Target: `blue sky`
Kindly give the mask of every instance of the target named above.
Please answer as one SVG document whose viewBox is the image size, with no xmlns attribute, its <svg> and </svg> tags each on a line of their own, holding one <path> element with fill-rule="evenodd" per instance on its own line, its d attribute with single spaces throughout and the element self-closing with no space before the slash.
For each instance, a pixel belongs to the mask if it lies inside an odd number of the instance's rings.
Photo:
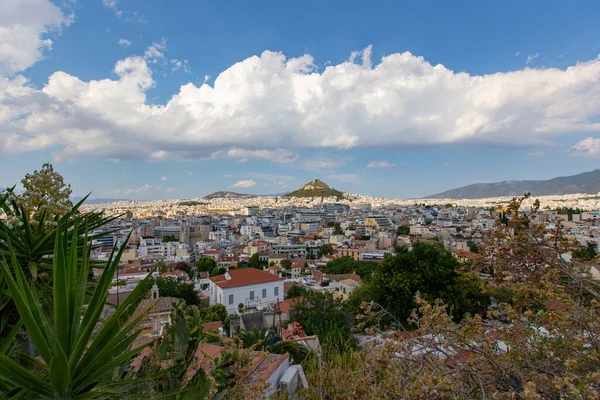
<svg viewBox="0 0 600 400">
<path fill-rule="evenodd" d="M 406 198 L 417 197 L 472 183 L 510 179 L 541 179 L 574 174 L 597 168 L 600 155 L 600 27 L 600 5 L 596 2 L 523 1 L 487 2 L 379 2 L 377 7 L 365 1 L 244 2 L 96 0 L 65 2 L 3 0 L 4 17 L 0 17 L 0 70 L 0 187 L 16 184 L 23 176 L 50 160 L 72 185 L 76 196 L 92 191 L 92 196 L 136 199 L 193 198 L 221 189 L 263 194 L 286 192 L 317 176 L 340 190 L 371 195 Z"/>
</svg>

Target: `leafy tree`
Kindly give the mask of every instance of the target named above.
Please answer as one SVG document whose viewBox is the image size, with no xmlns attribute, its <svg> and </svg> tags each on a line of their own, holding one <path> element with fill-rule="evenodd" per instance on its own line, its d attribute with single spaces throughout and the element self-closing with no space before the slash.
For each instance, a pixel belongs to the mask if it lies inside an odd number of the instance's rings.
<svg viewBox="0 0 600 400">
<path fill-rule="evenodd" d="M 409 235 L 410 233 L 410 226 L 406 225 L 401 225 L 403 226 L 398 227 L 397 231 L 397 235 Z"/>
<path fill-rule="evenodd" d="M 41 362 L 30 356 L 23 356 L 27 363 L 23 365 L 5 354 L 11 342 L 0 342 L 0 398 L 54 398 L 61 399 L 130 397 L 136 393 L 142 382 L 123 375 L 123 369 L 138 352 L 149 344 L 133 348 L 130 347 L 141 332 L 134 329 L 144 315 L 131 320 L 138 306 L 147 293 L 144 289 L 145 285 L 138 286 L 106 321 L 101 318 L 110 284 L 117 269 L 123 248 L 107 261 L 100 278 L 92 290 L 91 297 L 86 299 L 87 280 L 90 269 L 90 244 L 87 240 L 81 250 L 77 245 L 82 219 L 77 217 L 73 223 L 64 216 L 57 224 L 52 274 L 54 278 L 52 291 L 40 290 L 26 280 L 23 270 L 16 254 L 11 252 L 9 265 L 5 258 L 0 261 L 2 288 L 6 285 L 21 317 L 20 323 L 29 336 L 39 355 Z M 123 376 L 114 380 L 112 376 Z"/>
<path fill-rule="evenodd" d="M 176 241 L 175 236 L 173 234 L 163 235 L 162 241 L 163 243 L 172 242 Z"/>
<path fill-rule="evenodd" d="M 364 261 L 357 261 L 348 256 L 343 256 L 329 261 L 326 266 L 322 268 L 322 271 L 327 274 L 346 274 L 355 273 L 362 278 L 367 279 L 371 276 L 373 270 L 377 267 L 376 263 Z"/>
<path fill-rule="evenodd" d="M 280 263 L 281 268 L 285 270 L 290 269 L 292 265 L 292 264 L 291 260 L 287 259 L 283 259 Z"/>
<path fill-rule="evenodd" d="M 478 245 L 473 241 L 471 240 L 470 239 L 467 243 L 468 246 L 470 251 L 476 253 L 478 253 L 479 249 Z"/>
<path fill-rule="evenodd" d="M 299 323 L 303 326 L 306 333 L 310 335 L 317 335 L 324 348 L 328 350 L 334 349 L 343 350 L 354 347 L 356 343 L 352 335 L 347 314 L 343 308 L 341 301 L 334 298 L 332 293 L 324 292 L 311 291 L 304 292 L 302 301 L 294 304 L 293 308 L 295 311 L 292 315 L 291 320 Z"/>
<path fill-rule="evenodd" d="M 308 289 L 296 284 L 293 284 L 290 289 L 286 295 L 285 298 L 286 299 L 294 298 L 304 296 Z"/>
<path fill-rule="evenodd" d="M 158 262 L 154 264 L 154 268 L 160 273 L 164 273 L 168 271 L 168 267 L 166 263 L 163 261 L 158 261 Z"/>
<path fill-rule="evenodd" d="M 395 255 L 386 257 L 373 274 L 372 279 L 372 291 L 375 302 L 391 312 L 398 320 L 406 320 L 416 306 L 414 297 L 417 291 L 424 300 L 432 302 L 436 299 L 441 299 L 451 307 L 456 318 L 460 319 L 467 311 L 472 313 L 483 304 L 479 304 L 482 289 L 480 284 L 472 283 L 471 279 L 477 282 L 477 277 L 463 277 L 460 273 L 460 262 L 449 252 L 438 246 L 421 242 L 413 243 L 412 251 L 405 247 L 397 247 Z"/>
<path fill-rule="evenodd" d="M 339 222 L 335 222 L 334 224 L 333 235 L 343 235 L 344 233 Z"/>
<path fill-rule="evenodd" d="M 224 322 L 228 315 L 228 313 L 226 308 L 223 304 L 217 303 L 205 308 L 199 309 L 199 313 L 202 323 L 219 321 Z"/>
<path fill-rule="evenodd" d="M 330 244 L 322 244 L 319 248 L 317 255 L 317 258 L 320 258 L 326 255 L 334 254 L 335 252 L 333 248 Z"/>
<path fill-rule="evenodd" d="M 40 170 L 36 170 L 31 174 L 27 174 L 21 181 L 24 191 L 19 201 L 30 218 L 35 218 L 36 214 L 44 213 L 45 217 L 44 222 L 49 225 L 54 218 L 64 216 L 73 206 L 70 197 L 72 192 L 70 184 L 65 184 L 62 175 L 55 171 L 51 164 L 45 163 Z"/>
<path fill-rule="evenodd" d="M 208 271 L 209 272 L 213 270 L 216 266 L 216 263 L 214 259 L 207 257 L 199 259 L 196 263 L 196 265 L 198 272 L 204 272 Z"/>
<path fill-rule="evenodd" d="M 260 257 L 258 253 L 256 253 L 252 255 L 249 262 L 250 267 L 257 269 L 262 270 L 262 264 L 260 260 Z"/>
<path fill-rule="evenodd" d="M 597 254 L 595 249 L 593 245 L 589 245 L 586 247 L 580 247 L 572 251 L 572 254 L 573 258 L 580 260 L 590 260 L 594 258 Z"/>
<path fill-rule="evenodd" d="M 215 276 L 223 274 L 228 270 L 224 267 L 216 267 L 210 272 L 210 276 Z"/>
<path fill-rule="evenodd" d="M 198 294 L 195 290 L 194 285 L 176 280 L 172 278 L 164 278 L 160 277 L 156 279 L 156 284 L 159 290 L 161 297 L 173 297 L 185 300 L 188 305 L 198 305 L 200 301 Z"/>
</svg>

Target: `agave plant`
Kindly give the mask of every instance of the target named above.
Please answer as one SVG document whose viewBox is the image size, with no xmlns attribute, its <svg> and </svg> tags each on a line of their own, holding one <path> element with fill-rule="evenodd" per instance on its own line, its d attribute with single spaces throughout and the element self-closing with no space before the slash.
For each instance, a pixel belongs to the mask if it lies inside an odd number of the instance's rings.
<svg viewBox="0 0 600 400">
<path fill-rule="evenodd" d="M 255 328 L 255 329 L 248 331 L 241 331 L 236 334 L 241 340 L 244 348 L 248 348 L 256 346 L 256 349 L 261 350 L 268 351 L 269 348 L 273 346 L 281 340 L 280 336 L 265 328 L 259 329 Z"/>
<path fill-rule="evenodd" d="M 31 359 L 35 366 L 32 371 L 3 352 L 0 355 L 0 398 L 87 399 L 98 398 L 135 397 L 133 391 L 140 382 L 131 378 L 112 380 L 107 378 L 118 368 L 128 364 L 133 356 L 149 344 L 135 348 L 131 346 L 141 331 L 133 329 L 143 316 L 131 320 L 134 312 L 147 293 L 144 285 L 140 285 L 125 300 L 107 320 L 103 321 L 101 317 L 109 288 L 118 265 L 123 248 L 116 253 L 114 249 L 86 305 L 87 280 L 90 267 L 90 238 L 86 235 L 80 236 L 80 226 L 85 223 L 83 218 L 69 215 L 61 218 L 58 222 L 53 242 L 52 265 L 53 289 L 45 293 L 27 278 L 17 250 L 12 243 L 12 235 L 7 237 L 5 245 L 8 258 L 0 256 L 0 272 L 9 296 L 15 305 L 22 324 L 39 354 L 38 361 Z M 49 299 L 50 307 L 44 307 L 39 299 L 42 294 Z M 4 341 L 1 345 L 5 347 L 8 342 Z"/>
</svg>

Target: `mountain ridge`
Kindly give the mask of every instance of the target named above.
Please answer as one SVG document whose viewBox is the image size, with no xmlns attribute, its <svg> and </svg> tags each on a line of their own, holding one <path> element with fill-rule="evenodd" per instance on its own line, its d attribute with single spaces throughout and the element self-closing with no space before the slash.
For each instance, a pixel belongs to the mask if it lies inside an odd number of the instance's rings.
<svg viewBox="0 0 600 400">
<path fill-rule="evenodd" d="M 218 191 L 213 193 L 203 196 L 203 198 L 211 200 L 212 199 L 220 198 L 237 199 L 246 199 L 258 197 L 256 195 L 239 193 L 235 192 L 227 191 Z"/>
<path fill-rule="evenodd" d="M 290 198 L 294 197 L 298 198 L 317 197 L 331 197 L 344 198 L 344 193 L 331 187 L 321 180 L 315 178 L 303 185 L 298 189 L 287 194 L 281 197 Z"/>
<path fill-rule="evenodd" d="M 564 195 L 580 193 L 587 194 L 596 194 L 600 192 L 600 168 L 595 170 L 569 176 L 562 176 L 553 178 L 546 180 L 509 180 L 491 183 L 478 183 L 452 189 L 425 197 L 427 199 L 469 199 L 518 196 L 526 193 L 530 193 L 534 196 L 557 195 Z"/>
</svg>

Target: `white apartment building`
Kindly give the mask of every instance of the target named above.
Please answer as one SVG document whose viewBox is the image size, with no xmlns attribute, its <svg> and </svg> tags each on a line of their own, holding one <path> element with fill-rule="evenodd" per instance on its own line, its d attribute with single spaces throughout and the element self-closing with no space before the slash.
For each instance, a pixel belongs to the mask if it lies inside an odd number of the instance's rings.
<svg viewBox="0 0 600 400">
<path fill-rule="evenodd" d="M 238 305 L 243 303 L 244 307 L 262 309 L 284 299 L 284 279 L 270 273 L 253 268 L 243 268 L 245 269 L 233 270 L 221 275 L 210 277 L 210 305 L 219 303 L 225 305 L 229 314 L 233 314 L 238 312 Z"/>
</svg>

